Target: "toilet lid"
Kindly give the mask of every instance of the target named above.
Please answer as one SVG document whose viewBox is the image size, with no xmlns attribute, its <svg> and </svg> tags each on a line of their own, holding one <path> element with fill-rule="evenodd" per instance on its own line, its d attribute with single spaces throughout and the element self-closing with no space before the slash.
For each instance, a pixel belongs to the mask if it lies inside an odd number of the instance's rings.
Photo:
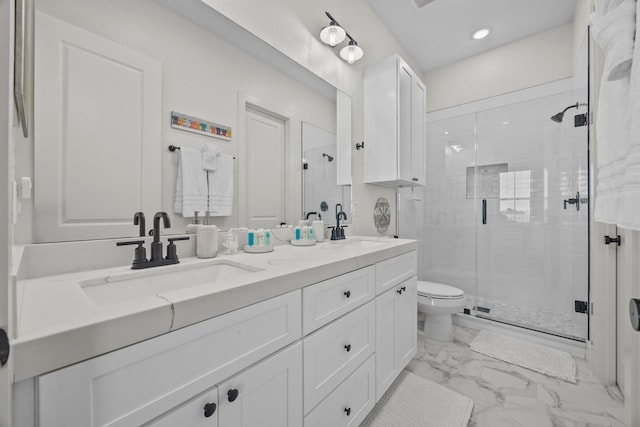
<svg viewBox="0 0 640 427">
<path fill-rule="evenodd" d="M 442 284 L 433 282 L 418 281 L 417 289 L 419 295 L 435 297 L 436 298 L 447 298 L 449 299 L 460 298 L 464 296 L 464 292 L 461 290 L 452 286 Z"/>
</svg>

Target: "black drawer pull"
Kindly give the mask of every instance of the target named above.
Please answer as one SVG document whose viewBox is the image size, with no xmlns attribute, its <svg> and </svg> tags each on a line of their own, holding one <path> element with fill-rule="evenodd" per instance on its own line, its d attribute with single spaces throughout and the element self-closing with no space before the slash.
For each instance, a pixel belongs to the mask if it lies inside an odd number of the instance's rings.
<svg viewBox="0 0 640 427">
<path fill-rule="evenodd" d="M 344 346 L 344 347 L 347 352 L 350 352 L 351 348 L 351 346 L 352 345 L 348 344 Z"/>
<path fill-rule="evenodd" d="M 345 408 L 344 411 L 348 417 L 349 415 L 350 417 L 351 412 L 351 408 Z"/>
<path fill-rule="evenodd" d="M 215 403 L 206 403 L 204 406 L 204 416 L 208 418 L 209 417 L 210 417 L 215 413 L 217 406 Z"/>
<path fill-rule="evenodd" d="M 347 298 L 350 298 L 351 294 L 352 293 L 348 290 L 344 292 L 344 296 Z"/>
<path fill-rule="evenodd" d="M 239 392 L 238 389 L 230 389 L 227 393 L 229 403 L 230 402 L 232 402 L 236 400 L 238 396 Z"/>
</svg>

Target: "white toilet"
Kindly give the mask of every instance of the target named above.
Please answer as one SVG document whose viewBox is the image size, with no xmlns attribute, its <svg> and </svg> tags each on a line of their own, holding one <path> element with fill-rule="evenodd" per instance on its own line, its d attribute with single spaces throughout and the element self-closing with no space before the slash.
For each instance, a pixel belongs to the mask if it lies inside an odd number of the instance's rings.
<svg viewBox="0 0 640 427">
<path fill-rule="evenodd" d="M 456 287 L 433 282 L 418 281 L 417 288 L 417 293 L 418 311 L 424 314 L 423 333 L 425 337 L 442 341 L 453 341 L 452 314 L 462 311 L 464 307 L 464 292 Z"/>
</svg>

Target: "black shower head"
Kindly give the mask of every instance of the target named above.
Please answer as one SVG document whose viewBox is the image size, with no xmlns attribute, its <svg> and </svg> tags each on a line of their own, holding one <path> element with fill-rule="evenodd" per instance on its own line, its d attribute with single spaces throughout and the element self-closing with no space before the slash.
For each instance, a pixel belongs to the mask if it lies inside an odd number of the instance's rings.
<svg viewBox="0 0 640 427">
<path fill-rule="evenodd" d="M 555 122 L 560 123 L 563 121 L 564 113 L 569 109 L 574 108 L 578 108 L 582 105 L 586 105 L 587 104 L 582 104 L 576 103 L 575 105 L 571 105 L 565 108 L 563 111 L 556 114 L 551 117 L 551 120 Z"/>
<path fill-rule="evenodd" d="M 324 153 L 323 152 L 322 156 L 327 158 L 329 162 L 331 162 L 335 159 L 333 157 L 328 154 Z"/>
</svg>

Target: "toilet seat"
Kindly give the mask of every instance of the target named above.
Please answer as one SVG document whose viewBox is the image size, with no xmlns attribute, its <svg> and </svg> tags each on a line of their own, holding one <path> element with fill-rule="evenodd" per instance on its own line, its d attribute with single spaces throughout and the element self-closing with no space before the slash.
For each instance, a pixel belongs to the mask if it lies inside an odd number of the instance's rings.
<svg viewBox="0 0 640 427">
<path fill-rule="evenodd" d="M 431 282 L 422 281 L 418 281 L 417 288 L 418 297 L 420 296 L 437 299 L 460 299 L 464 298 L 464 292 L 461 290 L 452 286 Z"/>
</svg>

